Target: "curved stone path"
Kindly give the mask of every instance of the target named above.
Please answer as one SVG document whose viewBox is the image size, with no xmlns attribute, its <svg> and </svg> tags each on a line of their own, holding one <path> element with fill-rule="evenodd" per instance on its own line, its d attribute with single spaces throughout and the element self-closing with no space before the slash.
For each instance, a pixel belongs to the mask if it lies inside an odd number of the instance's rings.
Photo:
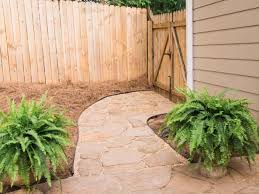
<svg viewBox="0 0 259 194">
<path fill-rule="evenodd" d="M 233 159 L 230 166 L 229 175 L 217 180 L 207 179 L 199 175 L 196 166 L 185 165 L 187 161 L 179 155 L 154 133 L 146 124 L 147 119 L 151 116 L 167 112 L 171 109 L 172 105 L 170 101 L 156 93 L 151 91 L 145 92 L 136 92 L 108 97 L 96 103 L 83 112 L 79 120 L 79 139 L 76 151 L 76 156 L 74 166 L 75 172 L 74 176 L 61 181 L 62 188 L 58 182 L 54 182 L 52 188 L 42 193 L 56 194 L 60 193 L 67 194 L 199 194 L 229 194 L 233 193 L 246 194 L 259 194 L 259 166 L 254 166 L 251 172 L 245 162 L 238 159 Z M 43 190 L 39 184 L 36 188 Z"/>
<path fill-rule="evenodd" d="M 170 182 L 172 171 L 172 165 L 179 165 L 186 161 L 173 150 L 162 140 L 154 134 L 154 133 L 146 124 L 148 118 L 153 115 L 167 112 L 171 109 L 172 105 L 170 101 L 156 93 L 149 91 L 145 92 L 136 92 L 109 97 L 102 100 L 93 105 L 83 112 L 79 120 L 79 139 L 76 154 L 75 167 L 75 177 L 82 177 L 92 181 L 98 180 L 102 185 L 92 185 L 96 189 L 93 193 L 143 193 L 158 192 Z"/>
</svg>

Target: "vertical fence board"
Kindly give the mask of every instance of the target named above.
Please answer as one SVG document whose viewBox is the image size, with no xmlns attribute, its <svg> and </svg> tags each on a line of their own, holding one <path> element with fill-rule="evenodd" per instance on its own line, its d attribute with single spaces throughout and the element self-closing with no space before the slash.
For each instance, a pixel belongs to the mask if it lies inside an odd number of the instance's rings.
<svg viewBox="0 0 259 194">
<path fill-rule="evenodd" d="M 87 24 L 88 20 L 87 22 L 86 11 L 86 7 L 84 2 L 80 2 L 79 6 L 80 10 L 79 12 L 80 14 L 80 28 L 81 42 L 80 59 L 80 65 L 81 71 L 82 81 L 89 82 L 89 71 L 88 66 L 89 68 L 88 59 L 88 55 L 87 40 L 88 42 Z"/>
<path fill-rule="evenodd" d="M 99 28 L 98 23 L 99 25 L 99 20 L 97 10 L 98 12 L 98 8 L 97 4 L 93 3 L 92 4 L 92 16 L 93 24 L 92 22 L 93 28 L 93 44 L 94 54 L 93 59 L 94 59 L 92 75 L 93 73 L 93 82 L 97 82 L 100 78 L 100 67 L 99 69 L 100 63 L 100 45 Z"/>
<path fill-rule="evenodd" d="M 64 67 L 62 67 L 64 70 L 64 79 L 63 81 L 67 80 L 68 81 L 72 80 L 71 79 L 70 72 L 71 72 L 70 65 L 70 61 L 69 44 L 68 28 L 67 11 L 66 1 L 62 0 L 61 2 L 60 0 L 60 13 L 61 23 L 62 39 L 62 43 L 63 57 Z"/>
<path fill-rule="evenodd" d="M 46 83 L 52 83 L 52 76 L 51 65 L 50 54 L 49 41 L 48 34 L 47 19 L 46 4 L 46 0 L 39 0 L 39 7 L 40 17 L 42 41 L 43 54 L 44 62 L 45 77 Z"/>
<path fill-rule="evenodd" d="M 26 17 L 25 12 L 24 1 L 19 1 L 21 0 L 17 1 L 18 5 L 19 19 L 20 29 L 22 53 L 23 63 L 24 82 L 29 83 L 31 82 L 31 72 L 30 57 L 29 52 L 28 37 L 26 23 Z"/>
<path fill-rule="evenodd" d="M 74 1 L 73 3 L 73 7 L 74 23 L 74 29 L 75 47 L 76 65 L 76 72 L 75 76 L 76 80 L 81 81 L 83 81 L 82 76 L 82 71 L 80 61 L 81 61 L 80 57 L 81 59 L 81 35 L 80 18 L 79 7 L 79 3 L 78 1 Z"/>
<path fill-rule="evenodd" d="M 103 50 L 104 59 L 103 64 L 104 68 L 103 72 L 104 78 L 103 76 L 104 81 L 107 80 L 109 80 L 110 74 L 109 57 L 109 48 L 108 50 L 109 44 L 109 33 L 105 33 L 105 32 L 109 32 L 109 7 L 108 5 L 104 5 L 103 8 L 103 30 L 102 34 Z"/>
<path fill-rule="evenodd" d="M 120 53 L 120 65 L 119 63 L 120 70 L 120 74 L 119 80 L 122 81 L 128 80 L 127 65 L 127 26 L 127 22 L 126 7 L 121 7 L 120 12 L 120 20 L 121 18 L 120 24 L 121 30 L 120 28 L 120 33 L 119 37 L 118 42 L 120 45 L 121 52 Z"/>
<path fill-rule="evenodd" d="M 8 56 L 7 41 L 6 36 L 5 23 L 3 11 L 3 7 L 1 1 L 0 3 L 0 46 L 1 62 L 1 66 L 0 68 L 2 69 L 3 75 L 1 80 L 5 82 L 9 82 L 10 80 L 10 76 L 9 65 Z"/>
<path fill-rule="evenodd" d="M 113 80 L 117 80 L 117 71 L 116 54 L 116 31 L 115 13 L 115 8 L 114 6 L 110 6 L 110 33 L 109 31 L 111 38 L 111 56 L 111 65 L 112 63 L 111 70 L 111 75 L 110 79 Z"/>
<path fill-rule="evenodd" d="M 56 41 L 54 25 L 54 20 L 53 7 L 54 7 L 53 3 L 49 0 L 46 1 L 47 19 L 47 23 L 48 33 L 49 43 L 50 59 L 51 63 L 52 81 L 53 83 L 57 83 L 58 81 L 58 67 L 57 54 Z"/>
<path fill-rule="evenodd" d="M 19 16 L 18 11 L 17 0 L 10 0 L 12 20 L 12 24 L 14 39 L 14 46 L 16 50 L 16 63 L 17 81 L 20 82 L 24 82 L 23 64 L 22 53 L 22 48 L 20 32 Z"/>
<path fill-rule="evenodd" d="M 93 28 L 92 11 L 92 4 L 88 2 L 86 4 L 86 15 L 87 29 L 88 37 L 87 35 L 88 40 L 87 44 L 88 56 L 88 64 L 89 82 L 90 82 L 94 80 L 93 78 L 94 66 L 95 61 L 94 60 L 94 50 L 93 33 Z"/>
<path fill-rule="evenodd" d="M 154 75 L 153 68 L 153 29 L 152 31 L 153 26 L 153 22 L 152 21 L 148 21 L 148 52 L 147 50 L 148 54 L 148 67 L 147 65 L 148 71 L 147 69 L 148 77 L 148 82 L 151 87 L 153 84 L 153 79 Z"/>
<path fill-rule="evenodd" d="M 24 0 L 25 10 L 26 19 L 28 38 L 29 52 L 30 56 L 31 74 L 32 82 L 38 82 L 38 73 L 37 60 L 35 42 L 34 33 L 33 18 L 32 11 L 32 7 L 31 0 Z"/>
<path fill-rule="evenodd" d="M 97 26 L 96 30 L 98 42 L 97 48 L 99 51 L 99 62 L 97 68 L 98 69 L 97 72 L 99 72 L 98 79 L 99 80 L 103 81 L 105 75 L 104 74 L 104 67 L 105 69 L 104 60 L 105 56 L 104 55 L 104 45 L 103 38 L 104 34 L 103 17 L 103 6 L 96 6 L 97 8 Z"/>
<path fill-rule="evenodd" d="M 142 56 L 143 58 L 142 45 L 143 40 L 142 33 L 142 23 L 141 14 L 141 10 L 139 7 L 137 10 L 137 37 L 136 35 L 137 39 L 137 62 L 138 72 L 137 77 L 141 75 L 142 73 Z"/>
<path fill-rule="evenodd" d="M 36 51 L 35 49 L 37 61 L 38 79 L 38 81 L 41 83 L 45 83 L 45 74 L 43 53 L 42 42 L 42 38 L 41 33 L 42 35 L 41 28 L 40 18 L 39 9 L 39 1 L 37 1 L 33 0 L 32 3 L 33 22 L 34 27 L 35 39 L 35 43 Z"/>
<path fill-rule="evenodd" d="M 141 24 L 142 28 L 142 38 L 143 36 L 142 43 L 142 48 L 141 46 L 142 51 L 142 55 L 141 57 L 143 61 L 142 62 L 142 75 L 146 74 L 147 72 L 147 51 L 148 53 L 147 46 L 147 39 L 148 37 L 147 32 L 148 34 L 147 29 L 147 11 L 146 9 L 142 9 L 141 12 L 142 26 Z"/>
<path fill-rule="evenodd" d="M 12 22 L 11 7 L 10 2 L 11 1 L 7 0 L 3 4 L 4 13 L 5 23 L 6 29 L 5 27 L 6 32 L 7 46 L 8 49 L 9 65 L 10 74 L 11 82 L 15 82 L 17 81 L 16 58 L 16 51 L 14 39 Z"/>
<path fill-rule="evenodd" d="M 71 1 L 67 1 L 67 7 L 68 5 L 67 13 L 68 23 L 69 41 L 69 45 L 71 65 L 71 80 L 72 82 L 76 82 L 78 80 L 77 73 L 77 64 L 76 53 L 75 36 L 75 32 L 74 17 L 73 4 L 78 2 Z"/>
<path fill-rule="evenodd" d="M 130 80 L 132 79 L 133 71 L 132 73 L 133 59 L 133 42 L 134 40 L 132 26 L 133 23 L 132 22 L 131 8 L 127 8 L 127 13 L 126 17 L 127 21 L 126 20 L 127 28 L 127 49 L 127 66 L 128 80 Z"/>
<path fill-rule="evenodd" d="M 64 81 L 65 79 L 65 71 L 64 66 L 65 68 L 64 61 L 64 54 L 62 42 L 62 34 L 61 27 L 60 10 L 60 4 L 58 1 L 54 1 L 53 3 L 54 5 L 53 10 L 55 34 L 56 40 L 57 59 L 58 77 L 59 81 Z"/>
</svg>

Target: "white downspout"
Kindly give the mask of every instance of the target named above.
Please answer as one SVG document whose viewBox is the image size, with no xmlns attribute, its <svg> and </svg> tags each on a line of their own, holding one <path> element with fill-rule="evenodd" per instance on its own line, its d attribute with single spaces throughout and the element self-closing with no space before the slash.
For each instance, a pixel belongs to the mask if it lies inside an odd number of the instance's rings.
<svg viewBox="0 0 259 194">
<path fill-rule="evenodd" d="M 193 0 L 186 0 L 186 35 L 187 59 L 187 87 L 191 89 L 192 89 L 194 88 L 193 83 Z"/>
</svg>

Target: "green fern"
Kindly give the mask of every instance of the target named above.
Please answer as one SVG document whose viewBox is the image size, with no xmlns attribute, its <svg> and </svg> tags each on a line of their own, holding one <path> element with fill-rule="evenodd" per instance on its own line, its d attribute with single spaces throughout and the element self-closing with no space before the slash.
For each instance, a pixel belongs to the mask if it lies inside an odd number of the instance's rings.
<svg viewBox="0 0 259 194">
<path fill-rule="evenodd" d="M 68 119 L 62 113 L 52 106 L 46 105 L 46 94 L 38 101 L 28 101 L 23 97 L 19 105 L 16 105 L 14 101 L 9 102 L 10 106 L 8 112 L 0 112 L 0 180 L 10 180 L 12 185 L 18 177 L 22 180 L 23 184 L 28 187 L 30 184 L 32 176 L 35 181 L 39 181 L 43 178 L 47 179 L 47 183 L 51 186 L 51 175 L 56 176 L 56 171 L 59 165 L 60 167 L 66 160 L 66 156 L 64 150 L 64 148 L 70 144 L 68 133 L 65 129 L 74 123 Z"/>
<path fill-rule="evenodd" d="M 249 110 L 247 100 L 241 99 L 235 100 L 224 97 L 225 92 L 215 96 L 210 96 L 206 90 L 201 93 L 189 90 L 179 90 L 179 92 L 185 96 L 186 101 L 183 103 L 177 104 L 167 116 L 165 126 L 170 129 L 169 134 L 169 138 L 177 143 L 177 149 L 181 150 L 188 145 L 191 158 L 199 156 L 202 163 L 206 168 L 210 170 L 215 166 L 227 166 L 230 160 L 233 155 L 245 156 L 249 163 L 254 160 L 258 147 L 258 135 L 256 122 Z"/>
</svg>

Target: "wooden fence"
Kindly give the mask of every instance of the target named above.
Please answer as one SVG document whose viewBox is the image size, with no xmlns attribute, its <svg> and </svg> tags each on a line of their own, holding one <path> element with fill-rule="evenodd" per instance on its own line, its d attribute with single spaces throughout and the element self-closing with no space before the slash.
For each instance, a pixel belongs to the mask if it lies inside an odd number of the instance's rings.
<svg viewBox="0 0 259 194">
<path fill-rule="evenodd" d="M 148 73 L 149 83 L 158 87 L 170 93 L 174 93 L 176 88 L 185 87 L 186 83 L 186 73 L 185 69 L 186 55 L 186 31 L 185 10 L 184 10 L 171 13 L 156 15 L 149 14 L 148 29 Z"/>
<path fill-rule="evenodd" d="M 77 82 L 81 81 L 88 82 L 99 82 L 109 80 L 117 80 L 119 81 L 135 79 L 147 73 L 147 13 L 146 9 L 131 8 L 110 6 L 87 2 L 56 0 L 0 0 L 0 82 L 54 83 L 68 81 Z"/>
</svg>

